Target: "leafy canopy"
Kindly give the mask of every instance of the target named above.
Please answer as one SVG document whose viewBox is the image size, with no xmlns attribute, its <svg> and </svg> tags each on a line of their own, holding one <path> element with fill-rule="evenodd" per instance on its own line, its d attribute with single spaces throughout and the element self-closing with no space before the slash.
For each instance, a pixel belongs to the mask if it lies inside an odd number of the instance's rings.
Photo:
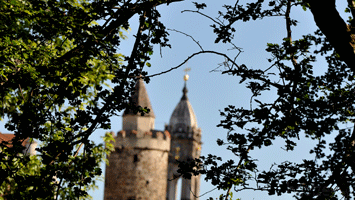
<svg viewBox="0 0 355 200">
<path fill-rule="evenodd" d="M 345 11 L 350 14 L 349 20 L 345 21 L 341 18 L 335 5 L 335 1 L 285 0 L 276 1 L 272 0 L 257 0 L 244 3 L 237 1 L 231 5 L 224 5 L 224 10 L 219 12 L 219 16 L 215 18 L 205 15 L 202 10 L 206 5 L 195 3 L 197 10 L 192 12 L 206 16 L 214 22 L 211 26 L 216 36 L 215 42 L 232 43 L 235 30 L 235 23 L 239 21 L 245 22 L 272 17 L 283 17 L 286 26 L 285 35 L 281 44 L 268 43 L 265 50 L 270 53 L 269 65 L 258 67 L 237 63 L 235 58 L 226 57 L 225 68 L 221 73 L 238 77 L 251 92 L 252 104 L 249 108 L 239 108 L 233 105 L 228 106 L 220 113 L 223 118 L 218 126 L 228 130 L 227 138 L 217 140 L 218 145 L 225 145 L 236 157 L 223 163 L 221 158 L 215 155 L 210 155 L 195 160 L 195 165 L 181 163 L 182 171 L 192 174 L 206 174 L 205 180 L 209 181 L 219 189 L 227 191 L 219 199 L 228 199 L 231 195 L 232 190 L 239 191 L 248 189 L 266 191 L 270 195 L 281 195 L 285 193 L 291 193 L 297 199 L 353 199 L 355 195 L 355 156 L 355 132 L 348 129 L 340 129 L 342 124 L 353 124 L 355 116 L 355 99 L 354 95 L 355 87 L 354 77 L 355 67 L 355 55 L 354 51 L 355 35 L 353 19 L 355 15 L 354 1 L 345 2 L 348 6 Z M 301 139 L 314 141 L 316 145 L 310 149 L 310 153 L 314 159 L 304 159 L 299 163 L 286 160 L 280 163 L 270 166 L 269 170 L 261 170 L 257 159 L 252 157 L 250 152 L 257 149 L 261 149 L 274 144 L 277 139 L 284 140 L 284 151 L 293 151 Z M 307 33 L 298 39 L 292 39 L 292 30 L 297 29 L 298 21 L 292 17 L 292 11 L 300 7 L 306 12 L 311 12 L 319 29 L 312 33 Z M 325 59 L 327 65 L 318 67 L 326 68 L 325 73 L 314 73 L 316 62 Z M 276 97 L 265 101 L 261 100 L 263 94 Z M 331 137 L 334 141 L 324 139 Z"/>
<path fill-rule="evenodd" d="M 109 117 L 116 115 L 127 107 L 140 112 L 149 112 L 146 108 L 134 107 L 128 103 L 137 76 L 147 74 L 143 70 L 144 65 L 151 66 L 148 62 L 154 44 L 164 47 L 169 45 L 164 25 L 159 22 L 160 13 L 154 8 L 161 4 L 167 4 L 178 0 L 140 0 L 134 1 L 108 0 L 13 0 L 0 2 L 0 109 L 0 119 L 8 119 L 4 127 L 16 134 L 12 141 L 2 141 L 0 149 L 1 166 L 0 187 L 0 194 L 7 199 L 54 199 L 60 195 L 62 199 L 76 199 L 86 197 L 88 189 L 94 186 L 96 177 L 101 175 L 100 163 L 112 147 L 108 144 L 112 137 L 109 133 L 105 136 L 106 147 L 102 144 L 94 144 L 88 137 L 98 128 L 110 129 Z M 130 56 L 117 53 L 121 40 L 125 38 L 124 33 L 129 27 L 128 20 L 138 14 L 140 26 Z M 40 143 L 37 156 L 22 155 L 24 148 L 21 143 L 25 138 L 32 138 Z"/>
</svg>

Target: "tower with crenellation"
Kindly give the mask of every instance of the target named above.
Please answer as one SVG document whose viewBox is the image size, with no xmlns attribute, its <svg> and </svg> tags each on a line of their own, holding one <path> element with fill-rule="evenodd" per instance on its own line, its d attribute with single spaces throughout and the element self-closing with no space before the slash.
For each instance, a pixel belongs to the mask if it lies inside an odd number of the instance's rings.
<svg viewBox="0 0 355 200">
<path fill-rule="evenodd" d="M 139 79 L 136 84 L 134 94 L 131 99 L 134 104 L 143 107 L 151 108 L 149 114 L 141 115 L 135 113 L 128 109 L 124 113 L 122 119 L 122 130 L 117 133 L 115 137 L 115 150 L 108 158 L 110 164 L 106 166 L 104 200 L 176 200 L 177 186 L 178 179 L 174 178 L 177 173 L 178 165 L 177 160 L 187 160 L 199 157 L 201 149 L 201 131 L 197 126 L 197 120 L 191 105 L 187 97 L 187 90 L 186 83 L 188 76 L 186 73 L 184 77 L 185 82 L 182 98 L 174 110 L 169 122 L 164 131 L 155 130 L 154 124 L 155 116 L 143 80 Z M 181 200 L 198 200 L 200 181 L 200 176 L 194 176 L 190 179 L 182 179 Z"/>
</svg>

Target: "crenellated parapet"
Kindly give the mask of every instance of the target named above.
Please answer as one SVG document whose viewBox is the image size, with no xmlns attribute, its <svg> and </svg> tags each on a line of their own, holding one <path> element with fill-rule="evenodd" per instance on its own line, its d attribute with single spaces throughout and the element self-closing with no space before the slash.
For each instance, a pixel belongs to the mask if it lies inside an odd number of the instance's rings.
<svg viewBox="0 0 355 200">
<path fill-rule="evenodd" d="M 144 199 L 165 200 L 166 198 L 167 179 L 168 169 L 168 159 L 170 147 L 170 135 L 168 131 L 145 131 L 128 130 L 124 131 L 119 131 L 115 137 L 115 144 L 114 142 L 115 151 L 110 154 L 108 158 L 110 164 L 106 166 L 105 191 L 104 199 L 107 200 L 118 199 L 122 200 L 135 199 Z"/>
<path fill-rule="evenodd" d="M 133 130 L 125 131 L 123 130 L 118 132 L 115 138 L 115 145 L 114 143 L 115 148 L 121 149 L 130 148 L 146 150 L 152 150 L 169 151 L 170 149 L 170 142 L 171 138 L 170 134 L 167 130 L 163 131 L 159 131 L 155 130 L 145 132 Z"/>
</svg>

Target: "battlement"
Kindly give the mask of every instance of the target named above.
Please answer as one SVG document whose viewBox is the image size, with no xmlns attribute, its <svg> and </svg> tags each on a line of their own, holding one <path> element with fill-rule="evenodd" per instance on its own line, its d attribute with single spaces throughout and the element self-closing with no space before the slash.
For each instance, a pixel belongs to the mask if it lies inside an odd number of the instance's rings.
<svg viewBox="0 0 355 200">
<path fill-rule="evenodd" d="M 170 134 L 167 130 L 163 131 L 153 130 L 145 132 L 133 130 L 126 131 L 122 130 L 118 132 L 116 136 L 118 138 L 126 138 L 126 137 L 139 139 L 142 138 L 152 138 L 166 140 L 171 138 Z"/>
<path fill-rule="evenodd" d="M 115 145 L 114 143 L 115 148 L 123 149 L 126 148 L 130 148 L 139 149 L 169 151 L 170 149 L 170 141 L 171 137 L 169 132 L 165 130 L 165 131 L 152 130 L 147 132 L 138 131 L 134 130 L 124 131 L 123 130 L 118 132 L 115 138 Z"/>
</svg>

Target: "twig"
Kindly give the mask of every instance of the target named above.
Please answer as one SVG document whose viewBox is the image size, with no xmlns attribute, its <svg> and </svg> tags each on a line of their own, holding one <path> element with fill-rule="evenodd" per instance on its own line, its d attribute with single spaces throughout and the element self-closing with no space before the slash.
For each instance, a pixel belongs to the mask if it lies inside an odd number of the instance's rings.
<svg viewBox="0 0 355 200">
<path fill-rule="evenodd" d="M 21 86 L 20 85 L 19 83 L 19 87 L 23 100 L 25 100 L 22 90 Z"/>
<path fill-rule="evenodd" d="M 240 168 L 241 164 L 249 152 L 252 148 L 254 144 L 254 142 L 252 142 L 249 146 L 247 150 L 244 155 L 241 156 L 243 157 L 241 157 L 237 166 L 237 169 L 235 170 L 238 170 Z M 234 184 L 230 185 L 226 194 L 225 199 L 226 200 L 228 200 L 228 197 L 230 193 L 231 189 L 233 185 Z M 234 174 L 236 174 L 236 171 L 235 172 Z"/>
<path fill-rule="evenodd" d="M 85 143 L 81 143 L 76 152 L 74 155 L 75 158 L 78 154 L 81 148 L 84 144 Z"/>
<path fill-rule="evenodd" d="M 206 192 L 199 196 L 200 197 L 201 197 L 215 190 L 216 189 L 218 188 L 216 186 L 215 188 Z"/>
<path fill-rule="evenodd" d="M 188 10 L 184 10 L 182 11 L 181 12 L 181 13 L 186 12 L 194 12 L 200 14 L 205 17 L 208 18 L 214 22 L 221 26 L 225 26 L 224 25 L 220 20 L 218 21 L 207 15 L 198 11 Z"/>
<path fill-rule="evenodd" d="M 239 66 L 230 58 L 225 54 L 219 52 L 213 51 L 201 51 L 194 53 L 191 55 L 181 63 L 180 64 L 165 71 L 151 75 L 145 77 L 152 77 L 164 74 L 176 69 L 182 66 L 183 65 L 189 60 L 193 57 L 197 55 L 207 53 L 216 54 L 224 57 L 229 61 L 233 63 L 233 65 L 234 65 L 239 68 Z"/>
<path fill-rule="evenodd" d="M 198 41 L 197 41 L 190 35 L 181 31 L 179 31 L 175 29 L 168 29 L 170 28 L 166 29 L 169 30 L 177 32 L 182 34 L 186 36 L 191 38 L 200 48 L 203 52 L 204 50 L 201 45 L 200 45 Z"/>
</svg>

